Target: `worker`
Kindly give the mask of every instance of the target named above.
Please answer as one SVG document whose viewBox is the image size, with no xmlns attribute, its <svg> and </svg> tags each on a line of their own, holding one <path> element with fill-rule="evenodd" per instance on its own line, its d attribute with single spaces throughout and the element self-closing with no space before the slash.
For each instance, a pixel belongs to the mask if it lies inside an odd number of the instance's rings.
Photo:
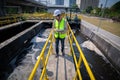
<svg viewBox="0 0 120 80">
<path fill-rule="evenodd" d="M 76 30 L 79 30 L 80 28 L 80 24 L 81 22 L 77 15 L 78 14 L 75 14 L 74 21 L 76 25 L 75 26 Z"/>
<path fill-rule="evenodd" d="M 56 53 L 56 57 L 60 56 L 59 55 L 59 41 L 61 41 L 61 50 L 63 57 L 65 55 L 64 48 L 64 43 L 66 35 L 67 26 L 67 22 L 65 18 L 62 17 L 61 11 L 57 9 L 58 10 L 55 10 L 53 15 L 55 18 L 53 22 L 53 26 L 55 41 L 55 45 Z"/>
<path fill-rule="evenodd" d="M 78 14 L 75 14 L 74 21 L 74 22 L 79 23 L 80 21 L 80 20 L 77 15 Z"/>
</svg>

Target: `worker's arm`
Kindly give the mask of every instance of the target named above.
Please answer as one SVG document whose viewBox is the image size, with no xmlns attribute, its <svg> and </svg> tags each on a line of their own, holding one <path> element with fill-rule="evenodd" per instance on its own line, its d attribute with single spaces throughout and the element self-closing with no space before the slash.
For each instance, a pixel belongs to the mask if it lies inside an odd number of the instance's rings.
<svg viewBox="0 0 120 80">
<path fill-rule="evenodd" d="M 54 25 L 55 21 L 54 19 L 53 22 L 52 29 L 54 33 L 55 30 L 55 26 L 54 28 L 55 23 Z"/>
<path fill-rule="evenodd" d="M 55 24 L 55 20 L 53 20 L 52 28 L 53 32 L 52 34 L 54 39 L 55 26 L 54 22 Z"/>
<path fill-rule="evenodd" d="M 67 19 L 66 21 L 65 19 L 65 29 L 67 32 L 68 28 Z"/>
<path fill-rule="evenodd" d="M 63 30 L 56 29 L 55 26 L 55 19 L 53 22 L 53 27 L 52 25 L 53 32 L 61 32 Z"/>
</svg>

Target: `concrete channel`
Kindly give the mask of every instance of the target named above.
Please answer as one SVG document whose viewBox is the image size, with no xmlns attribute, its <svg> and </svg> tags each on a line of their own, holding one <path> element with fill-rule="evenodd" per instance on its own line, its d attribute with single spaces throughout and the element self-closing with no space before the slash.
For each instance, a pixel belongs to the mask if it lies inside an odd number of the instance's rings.
<svg viewBox="0 0 120 80">
<path fill-rule="evenodd" d="M 99 31 L 97 31 L 98 29 L 98 27 L 91 24 L 85 21 L 82 21 L 81 24 L 81 33 L 83 33 L 85 35 L 98 47 L 109 60 L 117 69 L 118 70 L 120 71 L 120 63 L 119 65 L 120 61 L 120 37 L 119 37 L 108 32 L 102 29 L 99 29 Z"/>
<path fill-rule="evenodd" d="M 26 22 L 20 22 L 12 25 L 7 27 L 9 29 L 8 32 L 9 35 L 10 33 L 9 30 L 10 30 L 15 31 L 9 28 L 13 26 L 14 25 L 14 26 L 22 24 L 27 28 L 21 28 L 21 26 L 19 26 L 15 29 L 15 27 L 13 27 L 13 29 L 18 30 L 19 31 L 16 31 L 14 35 L 13 33 L 10 37 L 5 33 L 3 34 L 7 35 L 6 38 L 3 37 L 0 44 L 0 80 L 2 79 L 3 80 L 27 80 L 28 77 L 36 61 L 39 54 L 42 49 L 51 29 L 52 23 L 49 21 L 44 21 L 39 22 L 35 21 L 35 22 L 28 21 Z M 93 73 L 95 74 L 96 80 L 118 80 L 120 79 L 120 75 L 119 70 L 118 71 L 112 62 L 104 55 L 106 53 L 100 49 L 98 49 L 96 45 L 95 46 L 94 41 L 90 41 L 92 40 L 86 34 L 82 34 L 86 32 L 80 31 L 85 29 L 81 28 L 73 29 L 75 35 L 80 45 L 89 64 L 92 69 Z M 89 78 L 84 68 L 84 67 L 83 63 L 82 66 L 80 68 L 82 72 L 83 80 L 89 80 Z M 33 80 L 38 80 L 39 76 L 41 72 L 41 67 L 39 67 L 35 76 L 35 79 Z M 1 32 L 5 30 L 6 32 L 7 30 L 4 28 L 0 28 Z M 79 54 L 75 47 L 76 55 L 80 56 L 79 55 Z M 70 25 L 74 26 L 76 25 L 72 24 Z M 27 26 L 29 27 L 26 27 Z M 73 45 L 74 47 L 74 44 Z"/>
<path fill-rule="evenodd" d="M 11 64 L 10 64 L 13 59 L 20 54 L 20 52 L 23 48 L 24 47 L 28 44 L 26 43 L 29 42 L 41 29 L 43 25 L 42 22 L 38 22 L 34 21 L 36 22 L 23 21 L 23 22 L 14 23 L 14 24 L 6 26 L 0 28 L 0 34 L 1 32 L 0 38 L 1 36 L 0 51 L 0 68 L 1 74 L 0 72 L 0 77 L 3 77 L 4 73 L 10 70 L 12 70 L 8 68 L 11 68 Z"/>
</svg>

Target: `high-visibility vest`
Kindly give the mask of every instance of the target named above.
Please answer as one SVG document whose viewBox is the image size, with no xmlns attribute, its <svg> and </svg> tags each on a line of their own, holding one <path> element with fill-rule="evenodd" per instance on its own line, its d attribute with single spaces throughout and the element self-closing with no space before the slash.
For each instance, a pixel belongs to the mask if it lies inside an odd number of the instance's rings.
<svg viewBox="0 0 120 80">
<path fill-rule="evenodd" d="M 55 29 L 61 30 L 65 30 L 65 19 L 63 17 L 62 19 L 59 23 L 58 20 L 55 19 L 54 25 Z M 57 38 L 61 38 L 61 39 L 66 37 L 66 33 L 57 32 L 57 30 L 54 35 L 56 39 Z"/>
</svg>

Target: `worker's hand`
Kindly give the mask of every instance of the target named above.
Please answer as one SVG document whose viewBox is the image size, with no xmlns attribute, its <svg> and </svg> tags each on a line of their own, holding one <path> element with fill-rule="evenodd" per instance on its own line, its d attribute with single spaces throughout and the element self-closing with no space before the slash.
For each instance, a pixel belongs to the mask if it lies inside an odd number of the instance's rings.
<svg viewBox="0 0 120 80">
<path fill-rule="evenodd" d="M 63 33 L 67 32 L 64 30 L 54 29 L 54 31 L 62 33 Z"/>
<path fill-rule="evenodd" d="M 54 29 L 54 31 L 57 31 L 57 29 Z"/>
<path fill-rule="evenodd" d="M 54 31 L 59 32 L 62 30 L 56 29 L 54 29 Z"/>
<path fill-rule="evenodd" d="M 57 30 L 57 32 L 64 32 L 64 30 Z"/>
<path fill-rule="evenodd" d="M 61 30 L 60 33 L 64 34 L 65 32 L 66 34 L 66 30 Z"/>
</svg>

